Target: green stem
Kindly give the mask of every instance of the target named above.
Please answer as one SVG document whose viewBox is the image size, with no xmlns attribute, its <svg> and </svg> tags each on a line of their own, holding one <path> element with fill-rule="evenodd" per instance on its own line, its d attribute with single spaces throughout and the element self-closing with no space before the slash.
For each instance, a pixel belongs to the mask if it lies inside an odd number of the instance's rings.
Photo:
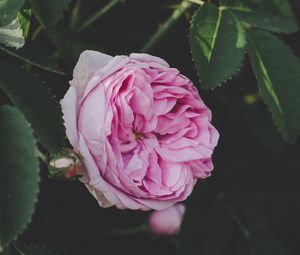
<svg viewBox="0 0 300 255">
<path fill-rule="evenodd" d="M 239 228 L 242 233 L 244 237 L 247 241 L 251 240 L 251 234 L 244 223 L 243 222 L 240 218 L 238 214 L 235 211 L 232 206 L 227 203 L 226 203 L 223 201 L 222 201 L 229 214 L 233 219 Z"/>
<path fill-rule="evenodd" d="M 176 254 L 179 255 L 181 254 L 181 240 L 178 235 L 177 237 L 176 235 L 176 239 L 173 241 L 175 242 Z"/>
<path fill-rule="evenodd" d="M 143 52 L 149 52 L 156 44 L 168 31 L 177 20 L 192 6 L 192 2 L 185 0 L 183 0 L 180 5 L 176 8 L 172 14 L 159 28 L 156 32 L 141 49 L 140 51 Z"/>
<path fill-rule="evenodd" d="M 39 25 L 35 31 L 33 33 L 31 38 L 32 40 L 36 40 L 36 39 L 40 33 L 44 28 L 44 26 L 43 25 Z"/>
<path fill-rule="evenodd" d="M 75 25 L 77 21 L 79 11 L 81 3 L 81 0 L 77 0 L 72 11 L 70 19 L 70 27 L 73 28 L 74 28 Z"/>
<path fill-rule="evenodd" d="M 123 0 L 112 0 L 107 4 L 91 17 L 84 22 L 78 29 L 79 32 L 86 28 L 92 24 L 98 19 L 104 15 L 108 12 L 116 5 L 122 1 Z"/>
<path fill-rule="evenodd" d="M 16 251 L 21 255 L 26 255 L 16 246 L 15 242 L 13 245 Z"/>
<path fill-rule="evenodd" d="M 37 153 L 38 158 L 44 163 L 47 163 L 47 161 L 46 157 L 42 152 L 38 150 Z"/>
<path fill-rule="evenodd" d="M 201 6 L 205 4 L 205 2 L 201 0 L 187 0 L 190 2 L 197 4 Z"/>
</svg>

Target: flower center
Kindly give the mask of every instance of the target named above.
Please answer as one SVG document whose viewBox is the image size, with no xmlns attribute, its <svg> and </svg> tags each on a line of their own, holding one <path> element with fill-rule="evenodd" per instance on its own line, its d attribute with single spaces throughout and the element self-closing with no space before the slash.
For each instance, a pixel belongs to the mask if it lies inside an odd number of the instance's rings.
<svg viewBox="0 0 300 255">
<path fill-rule="evenodd" d="M 140 140 L 144 137 L 142 133 L 140 132 L 136 132 L 135 134 L 135 138 L 136 140 Z"/>
</svg>

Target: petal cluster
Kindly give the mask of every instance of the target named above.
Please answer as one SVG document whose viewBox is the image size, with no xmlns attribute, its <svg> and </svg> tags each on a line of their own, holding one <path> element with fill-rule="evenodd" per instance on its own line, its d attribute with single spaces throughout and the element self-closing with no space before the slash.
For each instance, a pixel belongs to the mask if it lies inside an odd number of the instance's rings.
<svg viewBox="0 0 300 255">
<path fill-rule="evenodd" d="M 154 209 L 158 210 L 166 208 L 179 201 L 185 200 L 192 190 L 197 180 L 210 176 L 213 166 L 211 158 L 219 137 L 218 133 L 211 123 L 211 112 L 203 102 L 191 81 L 176 69 L 171 67 L 162 59 L 145 54 L 132 54 L 128 56 L 119 56 L 113 57 L 94 51 L 85 51 L 81 55 L 75 68 L 70 88 L 61 103 L 68 137 L 75 151 L 84 157 L 85 175 L 82 179 L 101 206 L 106 207 L 114 205 L 120 208 L 139 209 L 143 210 Z"/>
</svg>

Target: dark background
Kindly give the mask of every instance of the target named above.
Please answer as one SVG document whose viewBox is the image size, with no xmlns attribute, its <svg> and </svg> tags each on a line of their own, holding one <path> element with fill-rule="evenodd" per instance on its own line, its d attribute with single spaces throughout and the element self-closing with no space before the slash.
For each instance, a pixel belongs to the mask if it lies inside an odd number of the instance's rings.
<svg viewBox="0 0 300 255">
<path fill-rule="evenodd" d="M 246 57 L 244 66 L 234 78 L 213 91 L 200 90 L 200 94 L 213 113 L 213 121 L 221 135 L 219 144 L 214 154 L 215 169 L 211 178 L 197 184 L 193 193 L 187 201 L 187 211 L 181 235 L 181 246 L 185 254 L 214 255 L 264 254 L 269 255 L 300 254 L 300 237 L 299 233 L 300 221 L 300 184 L 300 148 L 299 143 L 291 145 L 284 143 L 275 126 L 268 111 L 258 95 L 256 82 Z M 39 201 L 31 224 L 19 240 L 44 245 L 55 250 L 71 255 L 96 254 L 175 254 L 178 243 L 175 237 L 160 237 L 145 233 L 113 236 L 108 233 L 113 230 L 134 228 L 146 222 L 150 213 L 111 208 L 102 210 L 82 184 L 74 182 L 59 182 L 48 178 L 46 168 L 42 165 Z M 46 46 L 66 73 L 66 76 L 58 76 L 35 70 L 60 99 L 69 87 L 68 82 L 72 77 L 72 71 L 81 52 L 86 49 L 98 50 L 112 55 L 136 53 L 155 31 L 162 22 L 168 18 L 172 11 L 169 7 L 179 2 L 168 0 L 155 1 L 143 0 L 126 0 L 81 33 L 76 33 L 69 28 L 70 13 L 76 1 L 73 1 L 63 20 L 57 25 L 38 34 L 36 41 Z M 178 22 L 150 53 L 167 61 L 197 84 L 198 82 L 188 42 L 188 30 L 191 11 Z M 78 18 L 84 20 L 104 5 L 106 1 L 91 0 L 82 2 Z M 280 35 L 294 51 L 300 57 L 300 32 L 286 36 Z M 299 0 L 293 0 L 293 8 L 299 19 L 300 5 Z M 36 20 L 31 27 L 30 37 L 38 27 Z M 4 103 L 9 101 L 1 94 Z M 8 58 L 2 52 L 1 57 Z"/>
</svg>

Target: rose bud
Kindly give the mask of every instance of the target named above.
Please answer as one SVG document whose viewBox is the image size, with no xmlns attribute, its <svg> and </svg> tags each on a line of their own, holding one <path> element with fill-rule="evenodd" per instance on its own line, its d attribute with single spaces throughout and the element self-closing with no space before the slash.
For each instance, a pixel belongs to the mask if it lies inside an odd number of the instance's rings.
<svg viewBox="0 0 300 255">
<path fill-rule="evenodd" d="M 62 153 L 53 155 L 51 156 L 49 161 L 48 162 L 48 166 L 50 177 L 58 179 L 72 180 L 81 177 L 80 173 L 82 166 L 81 158 L 77 154 L 70 150 L 64 150 Z"/>
<path fill-rule="evenodd" d="M 171 67 L 163 59 L 146 54 L 131 54 L 127 56 L 118 56 L 114 57 L 94 51 L 84 51 L 80 56 L 73 73 L 73 79 L 67 92 L 61 102 L 67 136 L 75 152 L 83 157 L 84 161 L 83 175 L 81 179 L 102 207 L 115 206 L 120 209 L 161 210 L 187 198 L 191 193 L 197 181 L 209 177 L 213 169 L 212 156 L 219 137 L 218 133 L 211 123 L 211 112 L 201 99 L 193 83 L 176 69 Z"/>
<path fill-rule="evenodd" d="M 185 206 L 182 204 L 177 204 L 170 207 L 169 208 L 159 211 L 155 211 L 150 215 L 149 222 L 149 228 L 153 233 L 163 235 L 173 235 L 178 233 L 182 222 L 185 211 Z"/>
</svg>

